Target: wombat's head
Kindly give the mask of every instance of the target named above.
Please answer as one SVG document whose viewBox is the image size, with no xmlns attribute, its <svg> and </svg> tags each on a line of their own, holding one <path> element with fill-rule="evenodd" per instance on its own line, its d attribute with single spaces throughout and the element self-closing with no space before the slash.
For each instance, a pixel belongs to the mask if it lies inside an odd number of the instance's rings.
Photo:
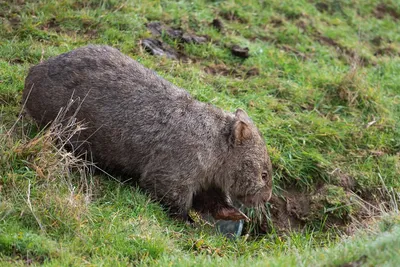
<svg viewBox="0 0 400 267">
<path fill-rule="evenodd" d="M 243 110 L 238 109 L 235 114 L 235 118 L 231 130 L 230 138 L 232 148 L 227 168 L 229 175 L 229 182 L 227 182 L 228 190 L 231 196 L 235 198 L 247 206 L 254 206 L 266 202 L 270 199 L 272 192 L 272 167 L 270 159 L 266 149 L 264 140 L 259 131 L 248 116 Z"/>
</svg>

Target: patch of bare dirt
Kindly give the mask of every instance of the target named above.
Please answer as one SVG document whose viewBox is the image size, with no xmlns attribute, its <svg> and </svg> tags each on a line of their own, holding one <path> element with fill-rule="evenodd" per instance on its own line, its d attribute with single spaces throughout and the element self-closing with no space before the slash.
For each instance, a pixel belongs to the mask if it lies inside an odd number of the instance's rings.
<svg viewBox="0 0 400 267">
<path fill-rule="evenodd" d="M 355 194 L 352 190 L 355 190 L 356 184 L 355 179 L 339 170 L 334 173 L 337 177 L 337 185 L 329 184 L 321 184 L 314 190 L 309 192 L 303 191 L 293 187 L 284 190 L 280 196 L 275 195 L 271 198 L 269 208 L 269 219 L 259 219 L 258 226 L 261 233 L 267 233 L 274 229 L 280 232 L 285 232 L 293 230 L 301 230 L 306 224 L 318 222 L 323 223 L 325 227 L 339 227 L 345 231 L 352 232 L 355 228 L 355 224 L 359 224 L 359 222 L 366 222 L 370 216 L 378 211 L 374 203 L 378 203 L 376 197 L 369 199 L 364 198 Z"/>
<path fill-rule="evenodd" d="M 381 3 L 377 5 L 377 6 L 373 12 L 373 13 L 377 19 L 382 19 L 386 16 L 388 15 L 394 19 L 396 21 L 400 19 L 400 13 L 393 7 L 387 5 L 383 3 Z"/>
<path fill-rule="evenodd" d="M 343 188 L 347 191 L 354 191 L 356 188 L 356 184 L 357 186 L 356 180 L 349 174 L 339 168 L 335 168 L 330 174 L 332 181 L 333 179 L 333 184 L 334 184 Z"/>
<path fill-rule="evenodd" d="M 306 195 L 294 190 L 291 190 L 286 192 L 286 209 L 291 216 L 294 217 L 299 220 L 305 220 L 309 214 L 310 212 L 310 201 L 308 197 Z"/>
<path fill-rule="evenodd" d="M 310 212 L 310 198 L 309 194 L 304 193 L 291 189 L 283 193 L 282 197 L 273 196 L 270 201 L 271 205 L 270 206 L 271 221 L 272 225 L 266 221 L 261 222 L 260 226 L 260 230 L 266 233 L 270 231 L 272 227 L 273 227 L 279 231 L 300 230 L 305 224 L 305 219 Z"/>
<path fill-rule="evenodd" d="M 345 173 L 339 173 L 339 185 L 345 189 L 348 190 L 355 190 L 356 184 L 356 182 L 354 178 L 349 175 Z"/>
</svg>

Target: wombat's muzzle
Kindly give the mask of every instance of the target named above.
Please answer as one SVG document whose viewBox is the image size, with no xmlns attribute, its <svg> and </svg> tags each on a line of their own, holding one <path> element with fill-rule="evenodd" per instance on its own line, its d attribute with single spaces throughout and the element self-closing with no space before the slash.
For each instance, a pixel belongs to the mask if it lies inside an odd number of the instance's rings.
<svg viewBox="0 0 400 267">
<path fill-rule="evenodd" d="M 250 207 L 256 206 L 267 202 L 271 199 L 272 195 L 272 188 L 264 188 L 266 187 L 262 188 L 257 192 L 256 193 L 242 196 L 237 196 L 237 199 L 245 205 L 245 206 Z"/>
</svg>

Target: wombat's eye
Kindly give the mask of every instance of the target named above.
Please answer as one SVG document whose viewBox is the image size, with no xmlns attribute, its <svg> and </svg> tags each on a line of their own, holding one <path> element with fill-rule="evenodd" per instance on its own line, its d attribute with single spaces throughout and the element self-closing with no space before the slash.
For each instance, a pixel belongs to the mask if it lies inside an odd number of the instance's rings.
<svg viewBox="0 0 400 267">
<path fill-rule="evenodd" d="M 262 172 L 262 179 L 265 180 L 268 178 L 268 173 L 266 172 Z"/>
</svg>

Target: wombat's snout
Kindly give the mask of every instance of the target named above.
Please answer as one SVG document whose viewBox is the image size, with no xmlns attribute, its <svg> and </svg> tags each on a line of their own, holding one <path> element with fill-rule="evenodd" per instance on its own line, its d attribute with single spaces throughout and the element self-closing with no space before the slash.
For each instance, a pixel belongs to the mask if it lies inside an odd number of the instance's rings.
<svg viewBox="0 0 400 267">
<path fill-rule="evenodd" d="M 267 202 L 271 199 L 272 195 L 272 187 L 267 190 L 267 194 L 264 196 L 266 196 L 263 200 L 263 202 Z"/>
<path fill-rule="evenodd" d="M 267 186 L 263 188 L 260 193 L 260 201 L 261 203 L 265 203 L 269 201 L 271 199 L 272 195 L 272 187 Z"/>
<path fill-rule="evenodd" d="M 241 196 L 237 196 L 238 200 L 248 207 L 253 207 L 267 202 L 271 199 L 272 195 L 272 187 L 264 186 L 266 187 L 261 188 L 258 192 L 254 194 L 250 194 Z"/>
</svg>

